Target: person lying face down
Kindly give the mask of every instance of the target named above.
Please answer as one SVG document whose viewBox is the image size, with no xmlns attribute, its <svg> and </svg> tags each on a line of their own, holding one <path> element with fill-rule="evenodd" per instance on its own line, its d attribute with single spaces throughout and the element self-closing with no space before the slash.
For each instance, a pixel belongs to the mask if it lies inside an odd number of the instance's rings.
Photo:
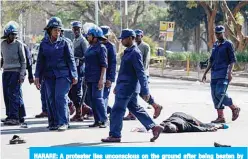
<svg viewBox="0 0 248 159">
<path fill-rule="evenodd" d="M 192 132 L 211 132 L 216 131 L 219 129 L 227 129 L 228 127 L 227 125 L 221 124 L 204 123 L 200 121 L 192 116 L 182 112 L 178 112 L 174 113 L 167 119 L 160 124 L 160 125 L 164 127 L 163 133 L 175 133 Z"/>
</svg>

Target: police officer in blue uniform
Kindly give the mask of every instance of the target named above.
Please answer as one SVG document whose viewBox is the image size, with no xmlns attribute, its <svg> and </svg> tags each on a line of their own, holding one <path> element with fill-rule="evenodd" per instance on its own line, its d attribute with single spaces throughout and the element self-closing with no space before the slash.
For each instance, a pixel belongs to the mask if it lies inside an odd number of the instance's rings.
<svg viewBox="0 0 248 159">
<path fill-rule="evenodd" d="M 84 74 L 85 68 L 85 62 L 84 55 L 89 45 L 87 40 L 82 36 L 81 31 L 82 26 L 81 22 L 77 21 L 75 21 L 71 23 L 73 32 L 75 37 L 73 41 L 74 51 L 74 55 L 77 67 L 78 77 L 78 83 L 72 87 L 70 91 L 69 96 L 76 108 L 76 114 L 72 117 L 71 121 L 83 121 L 82 112 L 82 105 L 80 105 L 80 103 L 82 96 L 83 92 L 82 88 Z"/>
<path fill-rule="evenodd" d="M 121 132 L 123 124 L 123 118 L 127 107 L 138 119 L 144 126 L 148 130 L 152 129 L 154 137 L 149 141 L 155 141 L 159 136 L 163 129 L 161 126 L 155 124 L 144 109 L 144 108 L 139 106 L 138 103 L 137 98 L 140 91 L 145 101 L 148 101 L 150 97 L 148 85 L 147 78 L 145 74 L 141 55 L 140 51 L 136 45 L 134 44 L 134 40 L 136 36 L 134 31 L 130 29 L 123 29 L 120 38 L 124 46 L 127 47 L 125 50 L 121 60 L 121 64 L 117 80 L 116 86 L 114 90 L 115 96 L 115 101 L 110 117 L 110 128 L 109 137 L 102 139 L 102 142 L 121 142 Z"/>
<path fill-rule="evenodd" d="M 8 23 L 4 29 L 4 36 L 0 39 L 4 39 L 1 43 L 1 67 L 3 67 L 2 84 L 3 82 L 3 93 L 6 110 L 6 114 L 7 118 L 4 120 L 4 124 L 7 125 L 18 125 L 23 122 L 24 122 L 25 110 L 22 98 L 21 87 L 23 82 L 24 82 L 26 71 L 26 63 L 25 52 L 23 43 L 18 40 L 17 39 L 18 29 L 18 25 L 16 22 L 12 21 Z"/>
<path fill-rule="evenodd" d="M 90 125 L 90 127 L 96 127 L 105 128 L 107 123 L 107 113 L 105 109 L 105 106 L 103 98 L 104 84 L 106 79 L 107 59 L 107 50 L 106 48 L 101 42 L 102 39 L 106 39 L 103 35 L 102 29 L 98 27 L 93 27 L 89 29 L 87 36 L 90 46 L 85 53 L 85 80 L 87 84 L 88 88 L 88 96 L 90 103 L 91 108 L 92 106 L 95 121 L 93 125 Z"/>
<path fill-rule="evenodd" d="M 102 29 L 103 33 L 103 34 L 107 39 L 102 41 L 102 43 L 106 46 L 107 50 L 107 52 L 108 66 L 106 74 L 106 81 L 104 89 L 104 93 L 103 97 L 105 102 L 105 108 L 107 109 L 109 107 L 108 104 L 109 95 L 111 87 L 113 82 L 115 82 L 116 70 L 116 62 L 117 64 L 116 57 L 116 49 L 115 45 L 108 40 L 108 36 L 110 35 L 110 27 L 108 26 L 101 26 L 100 28 Z"/>
<path fill-rule="evenodd" d="M 56 17 L 51 17 L 45 29 L 49 36 L 44 38 L 41 43 L 38 55 L 36 68 L 35 75 L 35 84 L 38 90 L 40 87 L 40 80 L 39 78 L 43 77 L 45 82 L 46 92 L 48 102 L 49 126 L 49 130 L 54 130 L 65 131 L 68 127 L 69 123 L 69 119 L 67 103 L 68 94 L 71 84 L 76 85 L 78 77 L 75 60 L 71 49 L 67 41 L 62 37 L 60 35 L 62 24 L 60 18 Z"/>
<path fill-rule="evenodd" d="M 211 68 L 211 90 L 212 98 L 216 111 L 217 109 L 218 118 L 215 120 L 211 122 L 214 123 L 226 123 L 225 119 L 223 109 L 224 111 L 224 106 L 228 106 L 232 111 L 232 121 L 235 121 L 239 116 L 240 108 L 233 104 L 233 102 L 231 98 L 226 93 L 228 86 L 232 79 L 232 73 L 234 65 L 236 61 L 235 52 L 232 42 L 228 40 L 224 37 L 225 30 L 224 26 L 219 25 L 215 29 L 215 33 L 217 40 L 214 44 L 212 49 L 212 53 L 209 62 L 208 66 L 202 78 L 202 81 L 205 82 L 206 80 L 206 75 Z"/>
<path fill-rule="evenodd" d="M 144 34 L 142 30 L 138 29 L 136 29 L 135 32 L 136 36 L 135 40 L 139 49 L 140 49 L 142 57 L 144 68 L 145 73 L 147 77 L 148 80 L 149 78 L 149 71 L 150 53 L 150 46 L 142 40 Z M 159 116 L 161 112 L 163 107 L 155 102 L 154 98 L 151 95 L 150 98 L 148 102 L 147 103 L 153 106 L 154 110 L 155 110 L 154 113 L 153 118 L 155 119 Z M 129 113 L 125 118 L 124 116 L 124 120 L 134 120 L 137 118 L 134 115 L 129 112 Z M 141 93 L 140 96 L 142 96 Z"/>
</svg>

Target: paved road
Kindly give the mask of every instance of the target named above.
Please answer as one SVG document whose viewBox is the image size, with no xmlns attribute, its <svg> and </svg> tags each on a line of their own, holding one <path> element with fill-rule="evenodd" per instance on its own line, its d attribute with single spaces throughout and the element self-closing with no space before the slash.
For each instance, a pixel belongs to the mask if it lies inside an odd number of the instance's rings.
<svg viewBox="0 0 248 159">
<path fill-rule="evenodd" d="M 29 147 L 36 146 L 46 146 L 50 147 L 59 146 L 139 146 L 191 146 L 213 146 L 213 142 L 216 141 L 225 144 L 230 144 L 234 146 L 248 146 L 248 115 L 248 88 L 231 86 L 228 93 L 241 108 L 240 118 L 236 122 L 231 122 L 231 112 L 229 108 L 225 109 L 226 117 L 230 127 L 228 130 L 221 130 L 217 132 L 199 133 L 169 134 L 162 134 L 160 138 L 154 143 L 150 143 L 149 140 L 152 135 L 150 132 L 144 133 L 131 132 L 131 129 L 142 126 L 138 121 L 124 122 L 124 125 L 122 143 L 114 144 L 101 144 L 100 139 L 108 135 L 108 129 L 90 128 L 86 127 L 93 122 L 91 121 L 87 121 L 80 123 L 72 123 L 71 129 L 65 132 L 51 132 L 46 129 L 47 123 L 47 119 L 35 119 L 34 115 L 41 112 L 40 94 L 33 85 L 30 86 L 26 81 L 23 86 L 24 98 L 28 116 L 27 121 L 29 128 L 25 129 L 19 128 L 19 126 L 9 127 L 1 125 L 1 158 L 6 159 L 12 159 L 19 158 L 24 159 L 28 158 L 29 151 Z M 216 113 L 211 102 L 210 88 L 208 84 L 204 85 L 196 82 L 183 81 L 177 80 L 170 80 L 158 78 L 152 78 L 150 85 L 152 95 L 155 97 L 156 101 L 164 106 L 163 112 L 156 122 L 159 123 L 174 112 L 179 111 L 189 113 L 198 118 L 204 122 L 208 122 L 216 118 Z M 8 145 L 9 140 L 15 133 L 26 139 L 28 143 L 20 145 Z M 1 118 L 5 117 L 5 109 L 3 103 L 3 99 L 1 102 Z M 147 108 L 147 106 L 140 98 L 140 104 Z M 110 103 L 112 106 L 113 102 L 113 94 L 111 94 Z M 152 115 L 153 111 L 152 109 L 146 110 Z M 1 89 L 1 100 L 2 98 L 2 91 Z"/>
</svg>

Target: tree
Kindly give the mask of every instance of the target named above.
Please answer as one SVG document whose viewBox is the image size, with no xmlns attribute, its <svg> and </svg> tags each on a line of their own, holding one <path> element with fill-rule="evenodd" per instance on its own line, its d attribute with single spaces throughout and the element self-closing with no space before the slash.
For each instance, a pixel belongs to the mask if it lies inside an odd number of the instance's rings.
<svg viewBox="0 0 248 159">
<path fill-rule="evenodd" d="M 209 37 L 208 42 L 208 46 L 211 47 L 215 41 L 214 28 L 215 24 L 215 20 L 217 12 L 221 5 L 222 12 L 224 19 L 223 18 L 225 27 L 226 27 L 228 36 L 232 37 L 234 41 L 235 46 L 237 50 L 242 51 L 245 49 L 248 44 L 248 37 L 243 35 L 242 30 L 242 25 L 237 22 L 237 18 L 236 15 L 241 11 L 242 7 L 247 7 L 248 3 L 248 1 L 239 1 L 235 3 L 230 3 L 228 7 L 226 0 L 221 1 L 223 2 L 212 1 L 208 2 L 204 1 L 199 1 L 198 4 L 200 4 L 204 9 L 208 19 L 208 33 Z M 232 12 L 230 8 L 234 8 Z"/>
<path fill-rule="evenodd" d="M 192 33 L 194 28 L 200 25 L 200 24 L 203 20 L 205 16 L 204 10 L 193 3 L 185 1 L 179 1 L 181 2 L 175 1 L 166 1 L 167 4 L 169 4 L 169 18 L 171 21 L 175 21 L 176 25 L 175 36 L 174 36 L 176 40 L 178 40 L 182 45 L 185 51 L 188 51 L 188 47 L 189 43 L 191 40 L 193 35 Z M 202 39 L 205 41 L 207 41 L 203 36 L 202 35 Z"/>
<path fill-rule="evenodd" d="M 239 51 L 243 51 L 248 45 L 248 36 L 245 36 L 242 32 L 242 24 L 238 23 L 237 16 L 237 15 L 240 11 L 243 6 L 248 5 L 248 1 L 243 1 L 238 3 L 236 7 L 234 8 L 232 12 L 231 11 L 228 6 L 226 2 L 227 1 L 223 1 L 222 3 L 221 1 L 221 7 L 224 14 L 224 19 L 225 23 L 224 24 L 227 30 L 228 35 L 231 36 L 234 41 L 236 48 Z"/>
</svg>

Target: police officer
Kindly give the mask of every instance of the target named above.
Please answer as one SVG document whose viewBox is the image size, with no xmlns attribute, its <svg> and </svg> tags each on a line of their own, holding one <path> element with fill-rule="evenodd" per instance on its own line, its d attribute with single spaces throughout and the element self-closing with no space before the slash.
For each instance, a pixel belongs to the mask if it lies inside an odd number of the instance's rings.
<svg viewBox="0 0 248 159">
<path fill-rule="evenodd" d="M 84 55 L 89 45 L 87 40 L 82 36 L 81 30 L 82 26 L 81 22 L 77 21 L 75 21 L 71 23 L 72 27 L 72 30 L 74 34 L 73 47 L 74 45 L 74 55 L 76 63 L 78 75 L 78 83 L 71 88 L 69 95 L 70 98 L 73 102 L 76 108 L 76 114 L 72 117 L 71 121 L 83 121 L 82 112 L 82 105 L 80 105 L 80 103 L 82 96 L 83 92 L 82 87 L 84 74 L 85 68 L 85 62 Z"/>
<path fill-rule="evenodd" d="M 68 103 L 67 96 L 72 83 L 74 86 L 77 82 L 78 74 L 77 76 L 76 64 L 74 58 L 73 53 L 68 43 L 64 38 L 60 37 L 60 35 L 62 24 L 60 18 L 56 17 L 51 17 L 45 29 L 49 36 L 44 38 L 41 43 L 38 55 L 36 68 L 35 75 L 35 84 L 38 90 L 40 87 L 40 77 L 44 78 L 48 103 L 49 125 L 49 130 L 56 130 L 63 131 L 67 129 L 69 123 L 68 106 L 67 108 Z"/>
<path fill-rule="evenodd" d="M 122 43 L 126 48 L 122 57 L 121 63 L 116 86 L 114 90 L 115 96 L 115 101 L 110 117 L 110 128 L 109 137 L 102 139 L 102 142 L 121 142 L 121 133 L 123 122 L 123 118 L 127 107 L 138 119 L 144 126 L 147 130 L 152 129 L 153 133 L 153 138 L 150 140 L 152 141 L 156 140 L 159 136 L 163 129 L 163 127 L 156 125 L 152 120 L 144 109 L 144 108 L 139 106 L 137 101 L 138 93 L 140 92 L 140 88 L 143 95 L 143 100 L 148 101 L 150 97 L 148 85 L 147 78 L 145 74 L 140 51 L 136 45 L 134 44 L 134 40 L 136 36 L 134 31 L 130 29 L 123 29 L 120 38 Z"/>
<path fill-rule="evenodd" d="M 135 40 L 139 49 L 140 49 L 142 56 L 143 63 L 144 67 L 145 75 L 146 73 L 147 78 L 149 78 L 149 71 L 150 53 L 150 46 L 142 40 L 142 39 L 144 35 L 143 31 L 139 29 L 137 29 L 136 31 L 135 29 L 136 36 Z M 153 97 L 151 96 L 148 102 L 147 103 L 153 106 L 153 107 L 155 111 L 154 112 L 153 118 L 156 119 L 160 114 L 163 107 L 155 102 Z M 134 120 L 136 119 L 134 115 L 129 112 L 129 113 L 125 118 L 124 116 L 124 120 Z M 139 95 L 142 97 L 142 94 Z"/>
<path fill-rule="evenodd" d="M 22 119 L 25 115 L 25 111 L 23 102 L 22 98 L 21 89 L 22 84 L 24 81 L 26 69 L 26 61 L 24 47 L 22 43 L 15 38 L 17 38 L 18 30 L 18 25 L 15 21 L 10 21 L 6 26 L 4 30 L 4 36 L 1 38 L 4 39 L 1 43 L 1 52 L 2 56 L 1 63 L 1 67 L 3 67 L 2 84 L 3 82 L 3 92 L 6 110 L 6 115 L 7 117 L 4 122 L 5 125 L 19 125 L 20 123 L 21 117 Z"/>
<path fill-rule="evenodd" d="M 47 112 L 48 106 L 47 107 L 48 102 L 46 96 L 46 91 L 45 84 L 43 78 L 40 78 L 40 82 L 41 86 L 40 91 L 41 96 L 42 112 L 39 114 L 35 115 L 35 118 L 41 118 L 48 117 L 48 110 Z M 46 30 L 44 30 L 44 38 L 48 38 L 50 36 L 48 35 Z"/>
<path fill-rule="evenodd" d="M 234 121 L 238 118 L 240 110 L 240 108 L 234 105 L 232 100 L 226 93 L 228 86 L 232 79 L 232 75 L 233 67 L 236 61 L 235 52 L 232 42 L 226 39 L 224 35 L 225 31 L 225 27 L 220 25 L 215 28 L 215 33 L 217 40 L 214 44 L 208 66 L 202 78 L 202 81 L 205 82 L 206 80 L 206 75 L 211 68 L 211 92 L 212 98 L 216 111 L 217 109 L 218 118 L 215 120 L 211 122 L 214 123 L 226 123 L 225 119 L 223 109 L 224 111 L 224 106 L 228 106 L 232 111 L 232 121 Z"/>
<path fill-rule="evenodd" d="M 87 84 L 88 88 L 88 96 L 90 103 L 91 108 L 92 106 L 95 121 L 93 125 L 90 125 L 90 127 L 95 127 L 99 126 L 101 128 L 105 128 L 107 123 L 107 114 L 105 108 L 103 97 L 104 85 L 106 76 L 107 62 L 107 51 L 106 47 L 102 44 L 100 40 L 105 39 L 106 39 L 103 35 L 102 29 L 98 27 L 91 27 L 88 32 L 87 36 L 90 46 L 87 50 L 85 54 L 85 80 Z"/>
<path fill-rule="evenodd" d="M 103 96 L 105 104 L 105 108 L 109 107 L 108 104 L 108 100 L 111 87 L 113 82 L 115 82 L 116 70 L 116 62 L 117 64 L 116 57 L 116 49 L 115 45 L 108 40 L 108 36 L 110 35 L 110 27 L 108 26 L 101 26 L 100 28 L 102 29 L 103 33 L 103 34 L 107 39 L 102 41 L 105 46 L 106 46 L 107 50 L 108 68 L 107 67 L 106 77 L 106 81 L 104 89 L 104 94 Z"/>
</svg>

